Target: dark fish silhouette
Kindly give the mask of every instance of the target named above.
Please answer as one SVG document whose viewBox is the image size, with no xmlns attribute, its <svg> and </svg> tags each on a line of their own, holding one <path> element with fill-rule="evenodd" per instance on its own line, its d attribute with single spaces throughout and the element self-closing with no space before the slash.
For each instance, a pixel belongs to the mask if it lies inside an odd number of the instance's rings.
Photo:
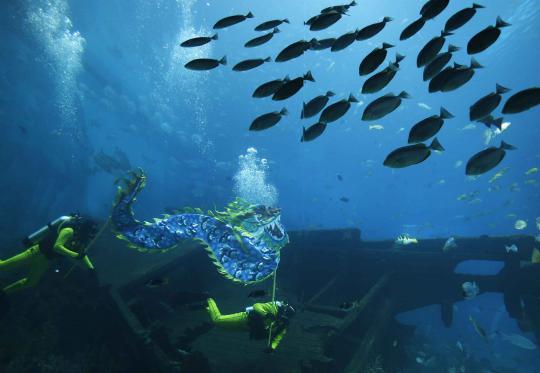
<svg viewBox="0 0 540 373">
<path fill-rule="evenodd" d="M 422 17 L 413 22 L 404 29 L 400 35 L 400 40 L 405 40 L 413 36 L 420 31 L 425 24 L 426 20 Z"/>
<path fill-rule="evenodd" d="M 319 39 L 321 40 L 314 39 L 312 44 L 310 47 L 311 50 L 317 50 L 315 51 L 321 50 L 328 49 L 326 48 L 331 48 L 334 43 L 336 40 L 336 38 L 329 38 L 325 39 Z"/>
<path fill-rule="evenodd" d="M 484 68 L 472 57 L 471 63 L 469 67 L 465 66 L 460 66 L 452 68 L 443 85 L 441 89 L 442 92 L 447 92 L 452 91 L 459 88 L 468 82 L 474 76 L 475 70 L 479 68 Z"/>
<path fill-rule="evenodd" d="M 249 298 L 260 298 L 268 296 L 268 292 L 265 290 L 253 290 L 255 291 L 251 291 L 248 295 Z"/>
<path fill-rule="evenodd" d="M 272 32 L 266 34 L 252 39 L 245 43 L 244 46 L 248 48 L 253 47 L 259 46 L 264 44 L 271 40 L 274 35 L 275 34 L 280 32 L 279 28 L 274 28 Z"/>
<path fill-rule="evenodd" d="M 483 123 L 486 127 L 491 128 L 489 127 L 494 126 L 501 130 L 502 127 L 503 119 L 502 117 L 498 118 L 494 118 L 492 115 L 488 115 L 488 116 L 478 120 L 478 122 L 479 122 Z"/>
<path fill-rule="evenodd" d="M 193 60 L 185 64 L 185 68 L 192 70 L 199 71 L 209 70 L 217 67 L 221 64 L 222 65 L 227 65 L 227 60 L 225 55 L 221 60 L 202 58 Z"/>
<path fill-rule="evenodd" d="M 469 116 L 471 121 L 476 121 L 480 119 L 484 118 L 490 115 L 493 110 L 495 110 L 500 103 L 502 99 L 502 94 L 508 92 L 510 89 L 504 87 L 496 84 L 496 91 L 485 96 L 481 98 L 472 105 L 469 110 Z"/>
<path fill-rule="evenodd" d="M 382 47 L 376 48 L 365 57 L 361 62 L 359 68 L 359 75 L 366 75 L 371 73 L 377 69 L 384 61 L 387 55 L 387 49 L 393 47 L 393 45 L 387 43 L 383 43 Z"/>
<path fill-rule="evenodd" d="M 331 26 L 340 20 L 342 16 L 342 13 L 335 11 L 331 11 L 326 13 L 320 14 L 314 17 L 306 22 L 310 27 L 310 31 L 318 31 L 323 30 Z"/>
<path fill-rule="evenodd" d="M 273 29 L 277 27 L 283 23 L 290 23 L 288 19 L 284 19 L 282 20 L 272 20 L 264 22 L 255 27 L 254 31 L 264 31 Z"/>
<path fill-rule="evenodd" d="M 449 119 L 454 117 L 452 114 L 442 107 L 441 107 L 440 111 L 440 115 L 434 115 L 424 119 L 414 125 L 411 129 L 409 133 L 408 142 L 410 144 L 423 142 L 436 135 L 442 127 L 445 119 Z"/>
<path fill-rule="evenodd" d="M 195 47 L 204 45 L 211 42 L 212 40 L 216 40 L 218 39 L 218 35 L 217 33 L 210 37 L 196 37 L 185 41 L 180 44 L 183 47 Z"/>
<path fill-rule="evenodd" d="M 156 278 L 148 281 L 145 285 L 146 287 L 151 288 L 155 288 L 164 286 L 169 284 L 169 279 L 167 278 Z"/>
<path fill-rule="evenodd" d="M 301 138 L 301 142 L 306 142 L 311 141 L 322 135 L 322 134 L 326 128 L 327 125 L 324 123 L 315 123 L 315 124 L 307 128 L 303 127 L 303 133 Z"/>
<path fill-rule="evenodd" d="M 351 93 L 347 99 L 343 99 L 330 105 L 323 110 L 320 116 L 319 123 L 329 123 L 335 121 L 339 119 L 346 114 L 350 107 L 352 102 L 358 102 L 358 101 Z"/>
<path fill-rule="evenodd" d="M 244 21 L 249 18 L 253 18 L 253 14 L 251 12 L 247 12 L 249 13 L 245 15 L 236 15 L 230 16 L 223 18 L 216 22 L 214 26 L 212 27 L 215 29 L 219 29 L 226 28 Z"/>
<path fill-rule="evenodd" d="M 441 91 L 441 90 L 445 83 L 448 77 L 455 68 L 463 66 L 456 63 L 454 63 L 454 66 L 447 66 L 430 80 L 428 91 L 431 93 Z"/>
<path fill-rule="evenodd" d="M 440 151 L 444 151 L 444 149 L 436 137 L 428 147 L 424 143 L 409 145 L 396 149 L 389 154 L 383 162 L 384 166 L 392 168 L 402 168 L 414 165 L 425 161 L 431 154 L 433 150 Z"/>
<path fill-rule="evenodd" d="M 395 75 L 399 69 L 399 62 L 406 57 L 396 54 L 396 61 L 389 64 L 389 66 L 380 72 L 375 74 L 365 81 L 362 87 L 362 93 L 375 93 L 386 87 L 395 76 Z"/>
<path fill-rule="evenodd" d="M 338 174 L 336 176 L 339 181 L 343 181 L 343 179 L 342 175 Z"/>
<path fill-rule="evenodd" d="M 298 92 L 303 86 L 306 79 L 310 81 L 315 82 L 310 70 L 304 76 L 296 78 L 284 83 L 275 93 L 272 97 L 272 99 L 277 101 L 286 99 L 292 96 Z"/>
<path fill-rule="evenodd" d="M 296 58 L 300 56 L 309 49 L 314 42 L 314 39 L 310 40 L 312 41 L 300 40 L 291 44 L 282 50 L 278 55 L 275 60 L 275 62 L 284 62 Z"/>
<path fill-rule="evenodd" d="M 303 108 L 301 114 L 301 119 L 304 119 L 312 117 L 319 113 L 326 105 L 331 97 L 335 95 L 332 91 L 328 91 L 325 95 L 320 95 L 314 98 L 307 103 L 303 103 Z"/>
<path fill-rule="evenodd" d="M 321 9 L 321 14 L 330 12 L 334 11 L 342 13 L 345 13 L 350 7 L 355 6 L 358 4 L 353 0 L 351 3 L 344 5 L 331 6 L 323 9 L 322 11 Z"/>
<path fill-rule="evenodd" d="M 427 20 L 435 18 L 438 15 L 448 6 L 449 2 L 449 0 L 430 0 L 425 3 L 423 7 L 421 8 L 420 13 L 423 18 Z"/>
<path fill-rule="evenodd" d="M 349 32 L 338 37 L 335 41 L 331 47 L 331 51 L 334 52 L 342 50 L 346 48 L 350 45 L 356 40 L 356 36 L 359 31 L 360 30 L 356 30 L 356 31 Z"/>
<path fill-rule="evenodd" d="M 382 21 L 380 22 L 369 25 L 363 28 L 356 33 L 356 40 L 359 41 L 368 39 L 376 35 L 381 31 L 382 31 L 386 24 L 387 23 L 392 21 L 393 19 L 390 17 L 384 17 Z"/>
<path fill-rule="evenodd" d="M 420 51 L 417 58 L 417 67 L 422 67 L 429 63 L 435 59 L 437 55 L 443 47 L 446 40 L 446 36 L 453 35 L 444 31 L 441 31 L 441 35 L 433 38 L 427 43 L 425 45 Z"/>
<path fill-rule="evenodd" d="M 502 141 L 499 147 L 490 147 L 486 149 L 481 151 L 470 158 L 467 163 L 466 168 L 466 175 L 479 175 L 489 171 L 498 165 L 504 158 L 506 154 L 506 150 L 515 150 L 515 147 Z"/>
<path fill-rule="evenodd" d="M 272 127 L 278 123 L 284 115 L 288 115 L 288 112 L 286 108 L 283 108 L 280 112 L 276 111 L 264 114 L 256 118 L 252 123 L 249 129 L 251 131 L 259 131 L 267 129 Z"/>
<path fill-rule="evenodd" d="M 391 93 L 385 95 L 376 99 L 366 106 L 363 113 L 362 120 L 367 121 L 371 121 L 379 119 L 387 115 L 392 112 L 400 106 L 402 99 L 410 98 L 409 94 L 403 90 L 399 95 L 395 95 Z"/>
<path fill-rule="evenodd" d="M 347 203 L 351 200 L 349 198 L 345 197 L 341 197 L 340 200 L 342 202 Z"/>
<path fill-rule="evenodd" d="M 426 81 L 431 79 L 435 76 L 442 71 L 442 70 L 450 60 L 452 57 L 452 53 L 458 51 L 459 48 L 450 44 L 448 48 L 447 52 L 440 53 L 428 64 L 424 67 L 423 76 L 423 80 Z"/>
<path fill-rule="evenodd" d="M 255 90 L 252 95 L 252 97 L 256 98 L 260 98 L 267 97 L 272 95 L 286 82 L 290 80 L 289 76 L 284 77 L 286 78 L 273 80 L 262 84 L 258 87 Z"/>
<path fill-rule="evenodd" d="M 501 33 L 501 28 L 510 26 L 510 24 L 505 22 L 499 17 L 497 17 L 496 24 L 495 26 L 489 26 L 472 37 L 469 41 L 467 45 L 467 53 L 471 55 L 479 53 L 485 50 L 493 44 L 499 37 Z"/>
<path fill-rule="evenodd" d="M 450 32 L 455 30 L 461 27 L 471 20 L 475 14 L 477 9 L 485 8 L 484 6 L 474 3 L 471 7 L 462 9 L 454 14 L 446 21 L 444 29 L 445 31 Z"/>
<path fill-rule="evenodd" d="M 272 58 L 268 57 L 264 59 L 250 59 L 242 61 L 236 64 L 233 68 L 234 71 L 245 71 L 253 69 L 265 63 L 266 62 L 270 62 Z"/>
<path fill-rule="evenodd" d="M 532 87 L 521 91 L 515 94 L 508 99 L 503 108 L 502 113 L 507 114 L 513 114 L 522 112 L 527 110 L 535 106 L 540 105 L 540 88 L 536 87 Z"/>
</svg>

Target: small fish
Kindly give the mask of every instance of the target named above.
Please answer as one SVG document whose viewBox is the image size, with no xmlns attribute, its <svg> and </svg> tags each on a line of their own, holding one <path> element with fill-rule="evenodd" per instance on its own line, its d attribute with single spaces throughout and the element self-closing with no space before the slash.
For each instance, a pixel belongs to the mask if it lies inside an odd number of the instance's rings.
<svg viewBox="0 0 540 373">
<path fill-rule="evenodd" d="M 488 182 L 491 183 L 495 182 L 497 180 L 503 176 L 509 169 L 509 167 L 505 167 L 495 174 Z"/>
<path fill-rule="evenodd" d="M 461 128 L 461 131 L 473 130 L 476 129 L 477 126 L 473 123 L 471 123 Z"/>
<path fill-rule="evenodd" d="M 467 45 L 467 53 L 470 55 L 479 53 L 485 50 L 495 42 L 499 37 L 501 33 L 501 28 L 510 26 L 510 24 L 505 22 L 499 17 L 497 17 L 496 24 L 495 26 L 489 26 L 478 33 L 472 37 L 469 41 Z"/>
<path fill-rule="evenodd" d="M 303 133 L 300 141 L 302 142 L 306 142 L 311 141 L 322 135 L 326 128 L 326 123 L 322 123 L 318 122 L 307 128 L 303 127 Z"/>
<path fill-rule="evenodd" d="M 472 299 L 478 295 L 480 291 L 480 290 L 476 282 L 464 282 L 462 285 L 462 292 L 465 299 Z"/>
<path fill-rule="evenodd" d="M 442 252 L 446 252 L 451 250 L 457 248 L 457 244 L 454 237 L 449 237 L 443 246 L 442 250 L 444 251 Z"/>
<path fill-rule="evenodd" d="M 367 121 L 371 121 L 380 119 L 389 114 L 399 107 L 401 103 L 402 99 L 407 99 L 411 97 L 407 92 L 403 91 L 398 95 L 395 95 L 391 93 L 385 95 L 373 101 L 365 107 L 362 117 L 362 120 Z"/>
<path fill-rule="evenodd" d="M 341 174 L 337 174 L 336 176 L 339 181 L 343 181 L 343 178 Z"/>
<path fill-rule="evenodd" d="M 502 99 L 502 94 L 508 92 L 510 89 L 504 87 L 496 83 L 496 88 L 495 92 L 489 94 L 481 98 L 472 105 L 469 110 L 469 116 L 471 121 L 478 120 L 486 117 L 490 115 L 492 111 L 496 109 Z"/>
<path fill-rule="evenodd" d="M 431 79 L 441 72 L 449 61 L 450 61 L 452 57 L 452 53 L 457 52 L 460 48 L 450 44 L 447 51 L 439 54 L 429 63 L 424 67 L 423 76 L 423 80 L 427 81 Z"/>
<path fill-rule="evenodd" d="M 527 226 L 527 222 L 523 220 L 520 219 L 515 222 L 514 227 L 517 230 L 522 230 L 526 228 Z"/>
<path fill-rule="evenodd" d="M 428 110 L 429 110 L 433 109 L 428 105 L 424 103 L 420 102 L 416 105 L 418 105 L 418 107 Z"/>
<path fill-rule="evenodd" d="M 532 264 L 536 264 L 540 263 L 540 250 L 539 250 L 536 248 L 534 248 L 531 255 L 531 262 Z"/>
<path fill-rule="evenodd" d="M 271 62 L 271 59 L 272 58 L 268 57 L 264 59 L 250 59 L 242 61 L 236 64 L 233 68 L 234 71 L 245 71 L 253 69 L 259 66 L 260 66 L 266 62 Z"/>
<path fill-rule="evenodd" d="M 271 96 L 279 89 L 282 85 L 290 80 L 288 75 L 282 79 L 278 79 L 274 80 L 264 83 L 255 89 L 251 97 L 257 98 L 261 98 Z"/>
<path fill-rule="evenodd" d="M 437 139 L 436 137 L 428 147 L 422 143 L 401 147 L 391 152 L 386 158 L 383 163 L 386 166 L 392 168 L 404 168 L 423 162 L 430 156 L 433 150 L 440 151 L 444 151 L 444 149 Z"/>
<path fill-rule="evenodd" d="M 426 20 L 422 17 L 421 17 L 410 24 L 404 29 L 400 35 L 400 40 L 405 40 L 413 36 L 421 30 L 425 24 Z"/>
<path fill-rule="evenodd" d="M 466 175 L 480 175 L 492 169 L 498 165 L 504 158 L 506 154 L 506 150 L 515 150 L 515 147 L 502 141 L 499 147 L 490 147 L 477 153 L 470 158 L 467 163 L 466 168 Z"/>
<path fill-rule="evenodd" d="M 204 45 L 211 42 L 212 40 L 216 40 L 218 39 L 218 35 L 217 33 L 212 36 L 208 37 L 196 37 L 185 41 L 180 44 L 183 47 L 195 47 Z"/>
<path fill-rule="evenodd" d="M 388 67 L 372 76 L 365 81 L 362 87 L 362 93 L 375 93 L 381 90 L 389 84 L 395 76 L 399 68 L 399 62 L 405 58 L 405 57 L 397 53 L 395 62 L 390 63 Z"/>
<path fill-rule="evenodd" d="M 438 15 L 448 6 L 450 0 L 428 0 L 423 6 L 420 11 L 420 15 L 427 20 L 435 18 Z"/>
<path fill-rule="evenodd" d="M 387 49 L 394 47 L 393 45 L 383 42 L 382 46 L 371 51 L 361 62 L 359 66 L 359 75 L 361 76 L 369 74 L 376 70 L 384 61 L 387 55 Z"/>
<path fill-rule="evenodd" d="M 275 34 L 280 32 L 279 28 L 274 28 L 272 32 L 263 35 L 258 37 L 256 37 L 250 40 L 244 44 L 244 47 L 249 48 L 250 48 L 262 45 L 266 43 L 272 39 L 274 35 Z"/>
<path fill-rule="evenodd" d="M 401 245 L 406 246 L 412 244 L 417 244 L 419 243 L 418 239 L 412 237 L 407 234 L 401 234 L 395 239 L 394 243 L 398 245 Z"/>
<path fill-rule="evenodd" d="M 461 87 L 471 80 L 475 73 L 475 69 L 484 68 L 473 58 L 472 58 L 470 66 L 466 66 L 458 65 L 451 68 L 440 90 L 442 92 L 449 92 L 457 89 Z"/>
<path fill-rule="evenodd" d="M 485 8 L 484 6 L 474 3 L 471 7 L 463 9 L 455 13 L 450 17 L 448 19 L 445 24 L 444 30 L 449 32 L 457 29 L 461 27 L 471 20 L 474 15 L 476 14 L 476 10 L 479 9 Z"/>
<path fill-rule="evenodd" d="M 535 221 L 537 229 L 540 230 L 540 217 L 537 217 Z"/>
<path fill-rule="evenodd" d="M 459 160 L 455 162 L 454 167 L 455 168 L 459 168 L 463 163 L 463 161 Z"/>
<path fill-rule="evenodd" d="M 341 197 L 340 200 L 341 202 L 348 203 L 350 201 L 349 198 L 345 197 Z"/>
<path fill-rule="evenodd" d="M 513 244 L 510 246 L 505 245 L 505 249 L 507 253 L 512 252 L 517 253 L 518 251 L 518 247 L 514 244 Z"/>
<path fill-rule="evenodd" d="M 323 110 L 320 116 L 319 122 L 324 123 L 330 123 L 335 121 L 339 119 L 346 114 L 349 109 L 350 109 L 351 103 L 358 102 L 358 101 L 351 93 L 347 99 L 343 99 L 330 105 Z"/>
<path fill-rule="evenodd" d="M 529 175 L 536 174 L 538 172 L 538 168 L 536 167 L 532 167 L 534 168 L 531 168 L 525 172 L 525 175 Z"/>
<path fill-rule="evenodd" d="M 253 18 L 254 17 L 252 13 L 248 11 L 248 14 L 244 15 L 236 15 L 230 16 L 223 18 L 216 22 L 214 26 L 213 25 L 213 29 L 219 29 L 226 28 L 244 21 L 249 18 Z"/>
<path fill-rule="evenodd" d="M 462 353 L 464 353 L 465 350 L 464 349 L 463 344 L 459 341 L 457 341 L 456 344 L 457 349 Z"/>
<path fill-rule="evenodd" d="M 445 119 L 449 119 L 455 117 L 443 107 L 441 107 L 439 115 L 434 115 L 424 119 L 414 125 L 411 129 L 409 133 L 408 142 L 409 144 L 423 142 L 434 136 L 439 132 L 443 125 Z"/>
<path fill-rule="evenodd" d="M 356 33 L 356 40 L 359 41 L 365 40 L 370 38 L 376 35 L 381 31 L 382 31 L 386 24 L 387 23 L 392 21 L 393 19 L 390 17 L 384 17 L 382 21 L 369 25 L 361 29 L 357 32 Z"/>
<path fill-rule="evenodd" d="M 310 70 L 304 76 L 296 78 L 284 83 L 274 94 L 271 99 L 277 101 L 286 99 L 292 96 L 298 92 L 304 85 L 304 81 L 308 81 L 315 82 L 315 80 L 312 75 Z"/>
<path fill-rule="evenodd" d="M 199 71 L 203 71 L 213 69 L 217 67 L 221 64 L 222 65 L 227 65 L 227 60 L 225 55 L 221 60 L 202 58 L 193 60 L 185 64 L 185 68 L 192 70 Z"/>
<path fill-rule="evenodd" d="M 165 286 L 169 284 L 169 279 L 167 278 L 156 278 L 148 281 L 145 285 L 146 287 L 151 288 L 155 288 Z"/>
<path fill-rule="evenodd" d="M 311 45 L 310 44 L 310 49 L 313 50 L 318 51 L 330 48 L 332 47 L 336 40 L 336 38 L 325 38 L 327 39 L 322 39 L 316 40 L 318 39 L 312 39 L 313 41 Z"/>
<path fill-rule="evenodd" d="M 286 108 L 283 108 L 280 112 L 276 111 L 264 114 L 256 118 L 252 123 L 249 129 L 251 131 L 259 131 L 267 129 L 272 127 L 278 123 L 284 115 L 288 115 L 288 112 Z"/>
<path fill-rule="evenodd" d="M 269 295 L 267 291 L 265 290 L 259 289 L 261 290 L 255 290 L 250 292 L 247 297 L 252 298 L 259 298 L 266 297 Z"/>
<path fill-rule="evenodd" d="M 315 43 L 315 39 L 310 40 L 312 41 L 300 40 L 289 45 L 281 51 L 275 59 L 275 62 L 284 62 L 301 56 L 305 51 L 309 50 L 311 46 Z"/>
<path fill-rule="evenodd" d="M 417 58 L 417 67 L 421 67 L 426 65 L 433 61 L 436 57 L 444 45 L 446 41 L 446 37 L 453 34 L 443 31 L 442 30 L 440 36 L 435 37 L 428 41 L 420 51 Z"/>
<path fill-rule="evenodd" d="M 325 29 L 331 26 L 340 20 L 343 14 L 342 12 L 336 11 L 331 11 L 329 12 L 323 13 L 313 17 L 305 23 L 310 26 L 310 31 L 320 31 Z"/>
<path fill-rule="evenodd" d="M 328 102 L 330 97 L 332 97 L 335 95 L 332 91 L 328 91 L 325 95 L 320 95 L 314 98 L 307 103 L 303 103 L 303 108 L 301 114 L 301 119 L 309 118 L 314 116 L 320 112 L 324 108 Z"/>
<path fill-rule="evenodd" d="M 508 99 L 503 108 L 502 113 L 505 114 L 513 114 L 520 113 L 524 111 L 528 110 L 535 106 L 540 105 L 540 88 L 535 87 L 523 90 L 515 94 Z"/>
<path fill-rule="evenodd" d="M 384 127 L 381 125 L 377 124 L 375 125 L 369 125 L 368 129 L 371 130 L 384 130 Z"/>
<path fill-rule="evenodd" d="M 531 350 L 535 350 L 538 346 L 535 344 L 530 340 L 523 336 L 516 334 L 506 334 L 501 332 L 497 332 L 497 334 L 501 336 L 501 339 L 523 349 Z"/>
<path fill-rule="evenodd" d="M 279 26 L 284 23 L 290 24 L 288 23 L 290 23 L 288 19 L 285 19 L 281 20 L 274 20 L 266 21 L 260 24 L 253 29 L 256 31 L 265 31 L 273 29 Z"/>
<path fill-rule="evenodd" d="M 22 134 L 26 135 L 28 132 L 26 128 L 27 127 L 25 127 L 21 125 L 17 125 L 17 127 L 20 131 Z"/>
<path fill-rule="evenodd" d="M 350 7 L 355 6 L 357 5 L 356 1 L 352 0 L 351 3 L 343 5 L 332 6 L 324 8 L 320 13 L 326 13 L 330 12 L 335 11 L 342 13 L 345 13 Z"/>
</svg>

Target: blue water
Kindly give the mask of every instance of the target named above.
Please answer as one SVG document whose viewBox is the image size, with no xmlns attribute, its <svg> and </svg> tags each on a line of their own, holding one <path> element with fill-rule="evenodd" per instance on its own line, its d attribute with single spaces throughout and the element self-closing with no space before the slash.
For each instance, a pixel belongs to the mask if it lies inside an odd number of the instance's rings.
<svg viewBox="0 0 540 373">
<path fill-rule="evenodd" d="M 511 24 L 491 48 L 474 57 L 483 65 L 468 84 L 454 92 L 429 94 L 415 59 L 421 47 L 441 30 L 447 17 L 472 3 L 453 0 L 443 13 L 411 38 L 400 43 L 398 34 L 417 17 L 423 1 L 360 0 L 338 23 L 324 31 L 310 32 L 303 22 L 333 1 L 101 0 L 82 2 L 62 0 L 6 0 L 0 5 L 0 121 L 3 132 L 0 148 L 1 182 L 0 246 L 14 245 L 20 237 L 58 215 L 77 210 L 105 220 L 115 194 L 114 180 L 123 173 L 102 171 L 94 158 L 101 151 L 112 155 L 118 147 L 128 158 L 131 166 L 145 169 L 149 182 L 137 205 L 137 214 L 150 219 L 169 207 L 195 206 L 205 208 L 221 207 L 250 185 L 256 185 L 250 195 L 268 199 L 282 208 L 282 221 L 288 230 L 303 229 L 360 228 L 364 239 L 392 239 L 405 232 L 419 238 L 487 235 L 538 234 L 536 223 L 540 201 L 538 174 L 526 175 L 526 170 L 540 166 L 538 107 L 523 113 L 504 117 L 512 125 L 487 145 L 482 123 L 469 128 L 468 107 L 479 98 L 495 90 L 495 82 L 513 90 L 503 96 L 503 101 L 519 90 L 539 85 L 540 0 L 484 0 L 473 20 L 447 38 L 447 42 L 462 48 L 452 60 L 467 65 L 471 62 L 465 47 L 470 37 L 488 25 L 494 25 L 497 15 Z M 298 59 L 282 63 L 269 63 L 248 72 L 232 72 L 233 65 L 246 58 L 275 58 L 281 49 L 299 39 L 334 37 L 382 19 L 385 15 L 395 18 L 376 36 L 337 53 L 308 51 Z M 413 167 L 395 170 L 381 165 L 388 152 L 406 144 L 409 128 L 421 119 L 438 113 L 442 105 L 456 117 L 447 121 L 437 137 L 446 150 Z M 317 119 L 300 120 L 301 103 L 329 90 L 336 93 L 331 103 L 352 94 L 359 100 L 343 119 L 329 125 L 325 133 L 313 142 L 301 143 L 302 127 L 312 125 Z M 398 53 L 407 56 L 395 78 L 383 91 L 369 96 L 359 93 L 365 78 L 357 75 L 360 60 L 383 42 L 393 43 L 384 66 Z M 311 70 L 316 82 L 307 82 L 301 92 L 284 102 L 251 98 L 252 91 L 264 82 L 286 76 L 297 77 Z M 516 146 L 497 168 L 475 179 L 465 176 L 466 160 L 489 145 L 498 146 L 501 140 Z M 362 122 L 361 115 L 367 103 L 384 94 L 404 91 L 412 95 L 395 112 L 376 122 Z M 194 36 L 213 34 L 212 25 L 225 15 L 253 13 L 255 18 L 218 32 L 220 39 L 201 48 L 183 49 L 179 43 Z M 266 46 L 248 49 L 242 45 L 258 34 L 252 29 L 262 21 L 285 17 L 289 20 Z M 247 131 L 254 117 L 284 107 L 290 112 L 277 126 L 261 132 Z M 229 64 L 208 72 L 193 72 L 182 67 L 190 60 L 203 57 L 220 58 L 226 54 Z M 257 160 L 250 170 L 260 172 L 242 177 L 242 157 L 250 147 L 257 149 Z M 519 232 L 513 224 L 520 218 L 529 224 Z M 496 181 L 489 180 L 506 167 L 508 171 Z M 373 124 L 383 125 L 383 130 L 368 129 Z M 458 200 L 463 193 L 474 197 Z M 499 117 L 502 104 L 494 114 Z"/>
</svg>

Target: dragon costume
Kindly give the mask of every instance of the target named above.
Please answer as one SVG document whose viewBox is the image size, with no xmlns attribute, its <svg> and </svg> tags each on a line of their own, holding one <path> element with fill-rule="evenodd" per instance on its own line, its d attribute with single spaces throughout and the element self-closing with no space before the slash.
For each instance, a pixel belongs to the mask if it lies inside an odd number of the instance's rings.
<svg viewBox="0 0 540 373">
<path fill-rule="evenodd" d="M 206 251 L 221 274 L 232 281 L 248 284 L 261 281 L 272 275 L 277 268 L 280 258 L 280 251 L 288 242 L 288 237 L 280 221 L 280 209 L 261 205 L 250 204 L 238 198 L 228 205 L 224 211 L 209 211 L 205 213 L 199 209 L 187 209 L 181 213 L 165 216 L 160 219 L 154 219 L 153 223 L 137 221 L 134 217 L 132 206 L 137 196 L 145 186 L 146 177 L 143 171 L 131 172 L 131 177 L 124 180 L 124 186 L 119 186 L 111 217 L 111 221 L 118 237 L 129 242 L 130 247 L 147 252 L 163 252 L 173 249 L 186 239 L 195 239 L 204 242 Z"/>
</svg>

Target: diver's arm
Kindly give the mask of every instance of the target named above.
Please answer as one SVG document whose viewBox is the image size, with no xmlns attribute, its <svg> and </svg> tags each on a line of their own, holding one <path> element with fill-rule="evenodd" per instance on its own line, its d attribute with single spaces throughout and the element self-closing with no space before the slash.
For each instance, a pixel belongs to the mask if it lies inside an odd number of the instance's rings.
<svg viewBox="0 0 540 373">
<path fill-rule="evenodd" d="M 88 269 L 94 270 L 95 268 L 93 264 L 87 255 L 85 255 L 82 260 L 84 264 L 85 264 Z"/>
<path fill-rule="evenodd" d="M 74 259 L 79 257 L 79 253 L 76 252 L 69 249 L 64 245 L 71 240 L 73 236 L 73 229 L 68 227 L 69 228 L 63 228 L 60 232 L 56 241 L 54 245 L 54 251 L 62 255 L 67 256 Z"/>
<path fill-rule="evenodd" d="M 275 350 L 278 346 L 280 342 L 286 333 L 287 328 L 283 328 L 282 330 L 277 333 L 273 338 L 272 336 L 271 346 L 270 346 L 272 350 Z"/>
</svg>

